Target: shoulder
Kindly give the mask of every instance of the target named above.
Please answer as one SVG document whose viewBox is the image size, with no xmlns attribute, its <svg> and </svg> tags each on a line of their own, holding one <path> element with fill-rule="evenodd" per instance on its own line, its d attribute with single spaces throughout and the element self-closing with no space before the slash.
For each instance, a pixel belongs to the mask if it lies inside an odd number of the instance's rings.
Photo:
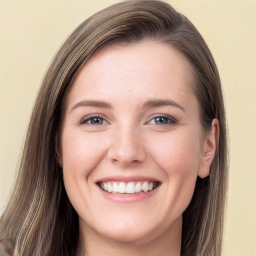
<svg viewBox="0 0 256 256">
<path fill-rule="evenodd" d="M 0 256 L 10 256 L 12 255 L 12 251 L 11 247 L 12 248 L 10 240 L 5 239 L 1 239 L 0 237 Z"/>
</svg>

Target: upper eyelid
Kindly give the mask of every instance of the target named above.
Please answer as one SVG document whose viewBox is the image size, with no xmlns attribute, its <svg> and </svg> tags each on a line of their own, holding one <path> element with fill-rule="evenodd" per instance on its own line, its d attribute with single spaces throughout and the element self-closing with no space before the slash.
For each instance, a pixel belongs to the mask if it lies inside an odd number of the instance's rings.
<svg viewBox="0 0 256 256">
<path fill-rule="evenodd" d="M 170 119 L 173 123 L 177 122 L 177 119 L 171 115 L 162 113 L 158 113 L 151 115 L 145 123 L 149 123 L 150 122 L 154 119 L 158 117 L 164 117 Z M 82 123 L 91 119 L 92 118 L 96 117 L 101 118 L 109 124 L 110 124 L 110 123 L 107 117 L 103 114 L 97 113 L 93 113 L 95 114 L 91 114 L 87 115 L 81 119 L 80 123 Z"/>
<path fill-rule="evenodd" d="M 174 122 L 177 122 L 177 119 L 174 117 L 168 114 L 156 114 L 153 116 L 151 116 L 148 122 L 149 122 L 158 117 L 162 117 L 167 118 Z"/>
<path fill-rule="evenodd" d="M 93 118 L 100 118 L 104 120 L 105 122 L 109 123 L 104 116 L 101 115 L 103 114 L 91 114 L 89 115 L 88 115 L 82 118 L 80 122 L 81 124 L 84 123 L 89 120 Z"/>
</svg>

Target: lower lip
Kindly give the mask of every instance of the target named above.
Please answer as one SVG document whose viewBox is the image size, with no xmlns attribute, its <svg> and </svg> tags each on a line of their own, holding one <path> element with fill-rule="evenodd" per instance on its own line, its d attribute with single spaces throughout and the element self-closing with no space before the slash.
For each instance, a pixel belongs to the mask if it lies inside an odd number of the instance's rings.
<svg viewBox="0 0 256 256">
<path fill-rule="evenodd" d="M 97 186 L 99 190 L 105 199 L 121 203 L 131 203 L 138 202 L 151 198 L 158 190 L 159 186 L 151 191 L 149 192 L 143 192 L 131 194 L 127 194 L 111 193 L 107 192 L 103 190 L 98 186 Z"/>
</svg>

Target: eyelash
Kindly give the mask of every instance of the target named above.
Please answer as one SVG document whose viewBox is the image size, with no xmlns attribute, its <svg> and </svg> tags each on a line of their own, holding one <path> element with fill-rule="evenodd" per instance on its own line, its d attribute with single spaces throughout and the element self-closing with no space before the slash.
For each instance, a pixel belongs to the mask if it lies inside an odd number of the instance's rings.
<svg viewBox="0 0 256 256">
<path fill-rule="evenodd" d="M 101 125 L 105 125 L 109 123 L 104 119 L 104 118 L 99 115 L 95 114 L 96 115 L 92 115 L 88 117 L 87 118 L 82 120 L 81 123 L 81 124 L 90 125 L 94 125 L 98 126 Z M 98 123 L 94 124 L 92 123 L 93 119 L 97 119 L 102 121 L 104 123 L 96 124 Z"/>
<path fill-rule="evenodd" d="M 156 116 L 149 121 L 148 124 L 151 124 L 152 121 L 156 121 L 155 122 L 154 124 L 158 126 L 168 126 L 177 124 L 177 120 L 171 116 L 167 115 L 159 115 L 157 116 Z M 108 123 L 104 118 L 99 115 L 95 114 L 96 115 L 92 115 L 81 121 L 81 124 L 94 125 L 98 126 L 103 125 L 109 124 Z M 162 124 L 156 124 L 157 121 L 156 120 L 162 119 L 162 122 L 164 119 L 166 123 Z M 96 119 L 101 120 L 101 123 L 92 123 L 93 119 Z"/>
<path fill-rule="evenodd" d="M 163 124 L 158 124 L 158 126 L 168 126 L 177 124 L 177 120 L 171 116 L 169 115 L 158 115 L 156 116 L 148 122 L 151 123 L 153 121 L 155 121 L 155 123 L 153 124 L 157 125 L 156 123 L 156 119 L 162 119 L 163 121 L 163 119 L 167 122 Z"/>
</svg>

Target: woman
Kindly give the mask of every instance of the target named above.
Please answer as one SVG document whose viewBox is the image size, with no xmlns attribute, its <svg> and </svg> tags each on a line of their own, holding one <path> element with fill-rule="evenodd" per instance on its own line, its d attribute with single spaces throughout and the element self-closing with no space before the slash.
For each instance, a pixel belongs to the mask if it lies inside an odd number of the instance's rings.
<svg viewBox="0 0 256 256">
<path fill-rule="evenodd" d="M 227 180 L 225 115 L 219 75 L 211 54 L 203 39 L 188 19 L 163 1 L 139 0 L 116 4 L 96 14 L 81 24 L 65 42 L 52 62 L 42 84 L 31 119 L 15 189 L 1 220 L 0 234 L 2 255 L 156 255 L 221 255 L 221 251 L 226 184 Z"/>
</svg>

